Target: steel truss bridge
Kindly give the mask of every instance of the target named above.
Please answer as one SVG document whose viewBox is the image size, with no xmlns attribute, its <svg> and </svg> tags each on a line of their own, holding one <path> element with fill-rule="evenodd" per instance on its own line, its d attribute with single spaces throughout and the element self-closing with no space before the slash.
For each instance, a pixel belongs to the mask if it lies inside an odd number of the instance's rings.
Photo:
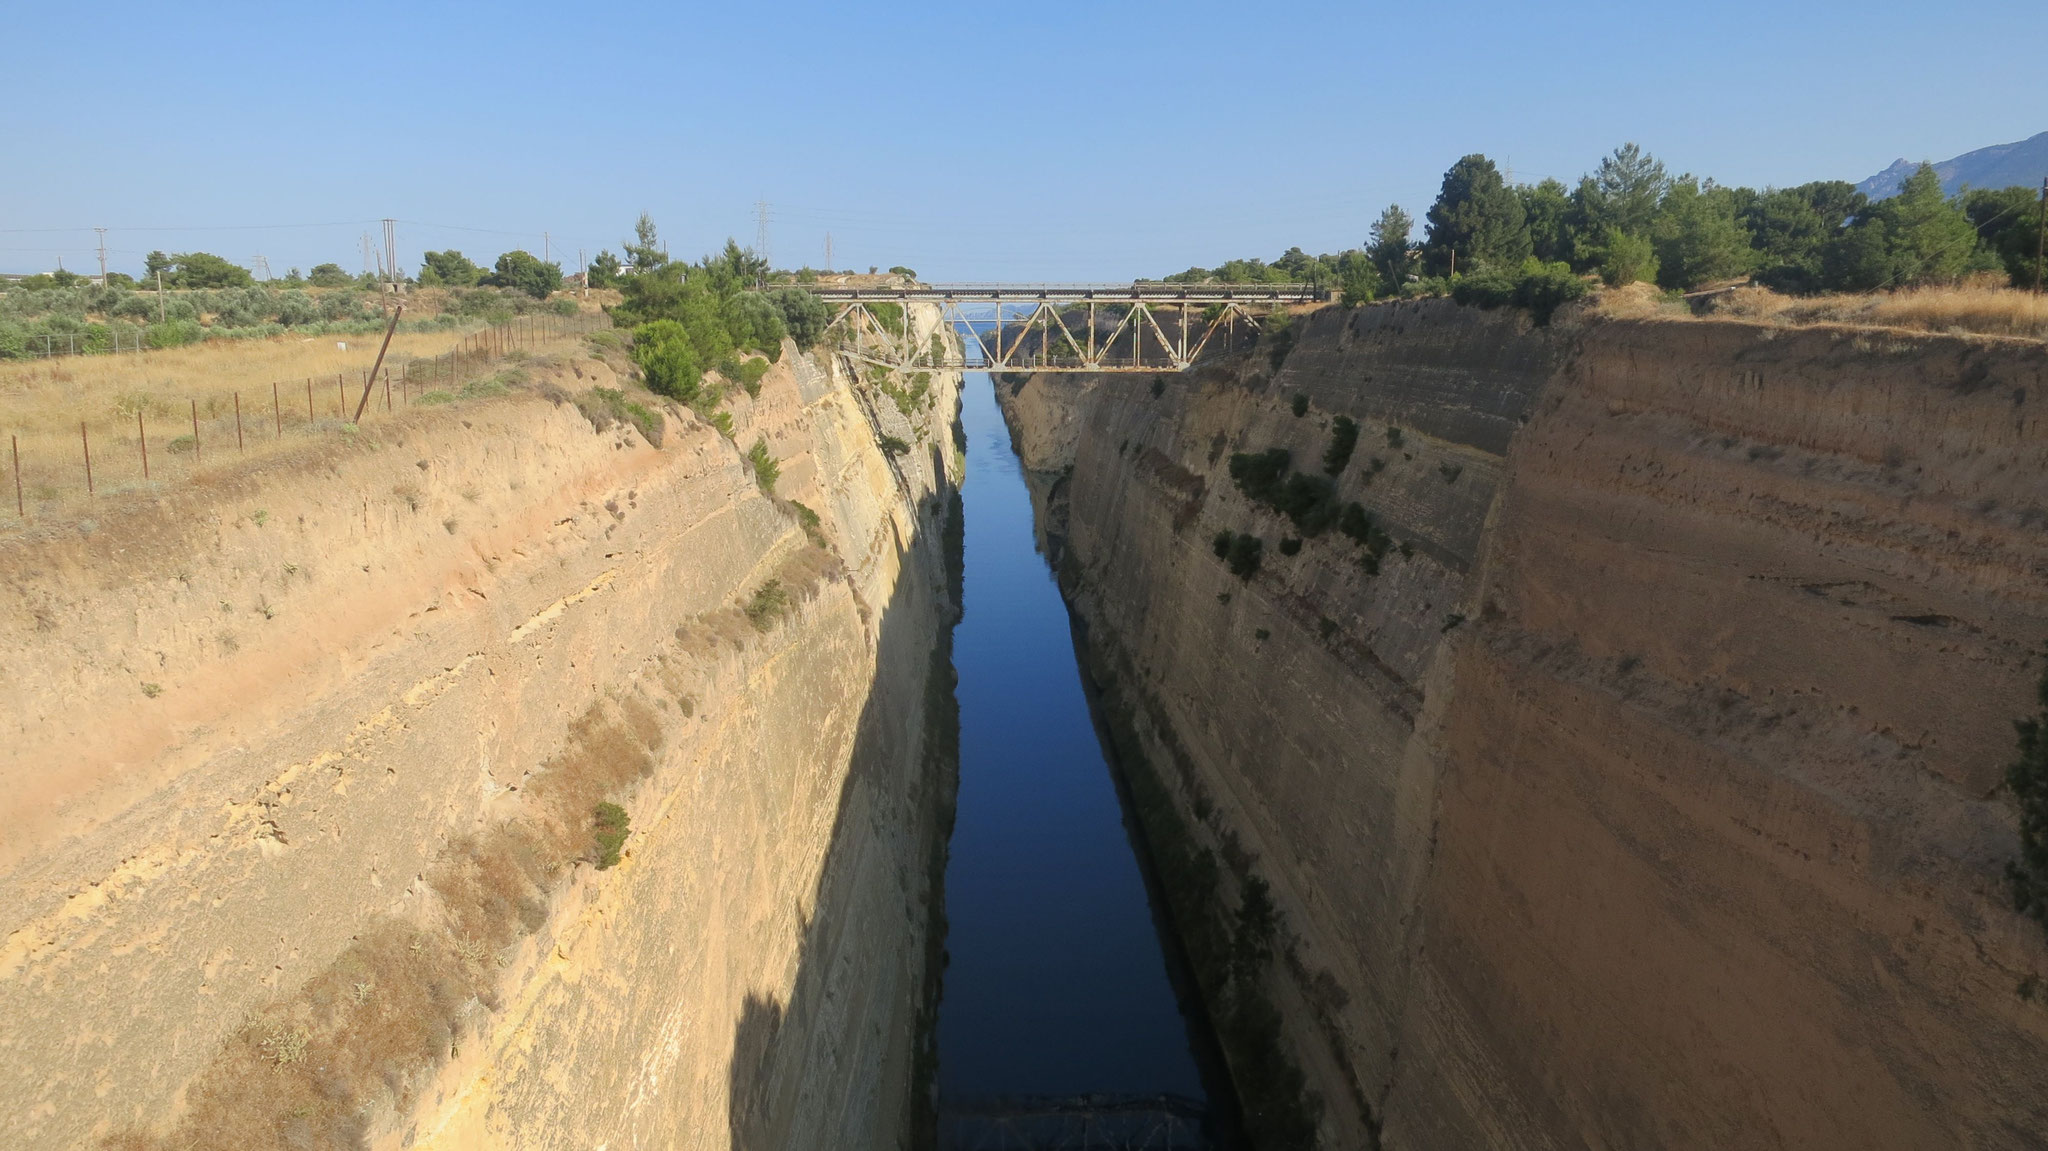
<svg viewBox="0 0 2048 1151">
<path fill-rule="evenodd" d="M 1193 364 L 1221 332 L 1224 348 L 1234 340 L 1239 322 L 1256 332 L 1259 314 L 1329 299 L 1328 290 L 1311 284 L 1210 285 L 1158 283 L 1106 284 L 1017 284 L 971 283 L 891 287 L 816 287 L 808 289 L 838 309 L 827 333 L 837 335 L 841 350 L 862 363 L 902 373 L 935 369 L 1052 372 L 1180 372 Z M 967 334 L 967 356 L 917 344 L 907 304 L 938 303 L 943 323 Z"/>
</svg>

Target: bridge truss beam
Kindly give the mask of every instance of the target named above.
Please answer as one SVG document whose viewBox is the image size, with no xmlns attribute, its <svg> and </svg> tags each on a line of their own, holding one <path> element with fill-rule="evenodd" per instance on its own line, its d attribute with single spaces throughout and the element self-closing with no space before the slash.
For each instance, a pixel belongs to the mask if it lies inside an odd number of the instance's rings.
<svg viewBox="0 0 2048 1151">
<path fill-rule="evenodd" d="M 1127 297 L 1109 300 L 1035 299 L 1023 304 L 997 299 L 938 299 L 944 324 L 966 332 L 979 359 L 954 355 L 936 356 L 931 349 L 917 347 L 906 303 L 898 327 L 884 322 L 863 298 L 846 299 L 826 331 L 838 333 L 841 350 L 859 362 L 898 372 L 951 369 L 999 372 L 1150 373 L 1185 371 L 1200 357 L 1220 331 L 1227 347 L 1241 319 L 1253 332 L 1261 328 L 1257 317 L 1238 299 L 1209 302 L 1201 315 L 1191 316 L 1190 301 L 1173 299 L 1164 325 L 1152 299 Z M 993 307 L 995 328 L 986 334 L 966 313 L 966 308 Z M 1079 338 L 1056 303 L 1065 303 L 1071 311 L 1087 310 Z M 1124 308 L 1106 334 L 1101 331 L 1100 310 L 1105 303 Z M 898 295 L 876 303 L 918 298 Z"/>
</svg>

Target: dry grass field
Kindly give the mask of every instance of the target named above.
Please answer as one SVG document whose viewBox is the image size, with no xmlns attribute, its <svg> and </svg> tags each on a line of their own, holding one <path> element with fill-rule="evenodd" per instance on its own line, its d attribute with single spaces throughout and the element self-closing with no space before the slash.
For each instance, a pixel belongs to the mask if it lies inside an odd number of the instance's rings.
<svg viewBox="0 0 2048 1151">
<path fill-rule="evenodd" d="M 344 434 L 344 413 L 352 414 L 381 343 L 381 332 L 361 335 L 210 341 L 180 348 L 0 364 L 0 448 L 0 532 L 43 521 L 89 516 L 93 501 L 158 491 L 217 467 L 244 466 L 292 451 L 318 436 Z M 484 327 L 470 329 L 396 334 L 384 363 L 392 385 L 388 401 L 381 381 L 374 389 L 364 423 L 405 407 L 428 388 L 451 388 L 503 365 L 497 359 L 480 356 L 451 380 L 448 353 L 465 342 L 474 348 Z M 506 340 L 501 349 L 510 355 L 553 353 L 576 346 L 580 336 Z M 16 517 L 15 457 L 18 452 L 22 517 Z M 86 488 L 88 449 L 93 490 Z"/>
<path fill-rule="evenodd" d="M 1867 295 L 1785 296 L 1755 287 L 1736 289 L 1718 300 L 1714 313 L 1798 325 L 1824 323 L 2048 339 L 2048 296 L 2002 287 L 1962 285 L 1951 287 L 1928 287 Z"/>
</svg>

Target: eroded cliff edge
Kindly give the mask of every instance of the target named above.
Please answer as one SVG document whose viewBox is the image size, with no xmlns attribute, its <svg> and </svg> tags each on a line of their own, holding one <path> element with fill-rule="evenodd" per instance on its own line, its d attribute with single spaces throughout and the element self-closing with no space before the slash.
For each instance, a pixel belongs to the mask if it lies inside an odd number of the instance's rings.
<svg viewBox="0 0 2048 1151">
<path fill-rule="evenodd" d="M 2017 850 L 2014 815 L 1999 785 L 2048 640 L 2048 356 L 2037 343 L 1726 323 L 1560 317 L 1554 328 L 1436 300 L 1309 314 L 1278 368 L 1266 347 L 1179 378 L 1039 376 L 997 384 L 1041 507 L 1041 526 L 1140 806 L 1152 790 L 1155 865 L 1187 893 L 1175 909 L 1193 950 L 1221 955 L 1210 993 L 1263 1001 L 1306 1090 L 1232 1052 L 1269 1107 L 1308 1097 L 1326 1147 L 2028 1146 L 2048 1127 L 2048 1011 L 2027 992 L 2048 962 L 2039 927 L 2013 913 L 2001 869 Z M 1361 425 L 1356 453 L 1334 482 L 1383 532 L 1372 549 L 1332 529 L 1283 554 L 1300 529 L 1240 492 L 1227 471 L 1232 454 L 1288 448 L 1295 470 L 1316 474 L 1340 414 Z M 1258 570 L 1241 581 L 1211 549 L 1219 531 L 1262 538 Z M 1243 927 L 1250 884 L 1278 910 L 1269 962 Z M 1259 971 L 1257 996 L 1229 990 L 1242 970 Z"/>
<path fill-rule="evenodd" d="M 957 377 L 940 374 L 912 409 L 789 345 L 755 397 L 732 393 L 733 437 L 670 404 L 658 449 L 628 422 L 587 417 L 564 391 L 614 382 L 603 363 L 570 357 L 528 365 L 533 387 L 371 426 L 326 458 L 263 474 L 225 473 L 207 490 L 104 516 L 92 534 L 51 530 L 5 550 L 5 869 L 0 930 L 0 1127 L 15 1146 L 129 1145 L 463 1147 L 894 1147 L 914 1129 L 931 986 L 930 916 L 955 768 L 948 638 L 957 610 Z M 632 820 L 617 866 L 593 868 L 591 801 L 616 800 Z M 745 456 L 758 438 L 781 468 L 770 494 Z"/>
</svg>

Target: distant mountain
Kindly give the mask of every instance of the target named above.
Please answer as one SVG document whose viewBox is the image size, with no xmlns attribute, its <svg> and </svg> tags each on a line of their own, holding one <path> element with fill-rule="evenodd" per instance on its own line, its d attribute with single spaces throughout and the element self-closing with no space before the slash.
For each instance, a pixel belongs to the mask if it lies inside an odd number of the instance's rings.
<svg viewBox="0 0 2048 1151">
<path fill-rule="evenodd" d="M 1952 196 L 1964 185 L 1974 188 L 2002 188 L 2015 185 L 2037 187 L 2048 172 L 2048 131 L 2022 141 L 1985 147 L 1933 165 L 1946 192 Z M 1882 199 L 1896 194 L 1919 164 L 1902 158 L 1880 172 L 1859 183 L 1856 188 L 1874 199 Z"/>
</svg>

